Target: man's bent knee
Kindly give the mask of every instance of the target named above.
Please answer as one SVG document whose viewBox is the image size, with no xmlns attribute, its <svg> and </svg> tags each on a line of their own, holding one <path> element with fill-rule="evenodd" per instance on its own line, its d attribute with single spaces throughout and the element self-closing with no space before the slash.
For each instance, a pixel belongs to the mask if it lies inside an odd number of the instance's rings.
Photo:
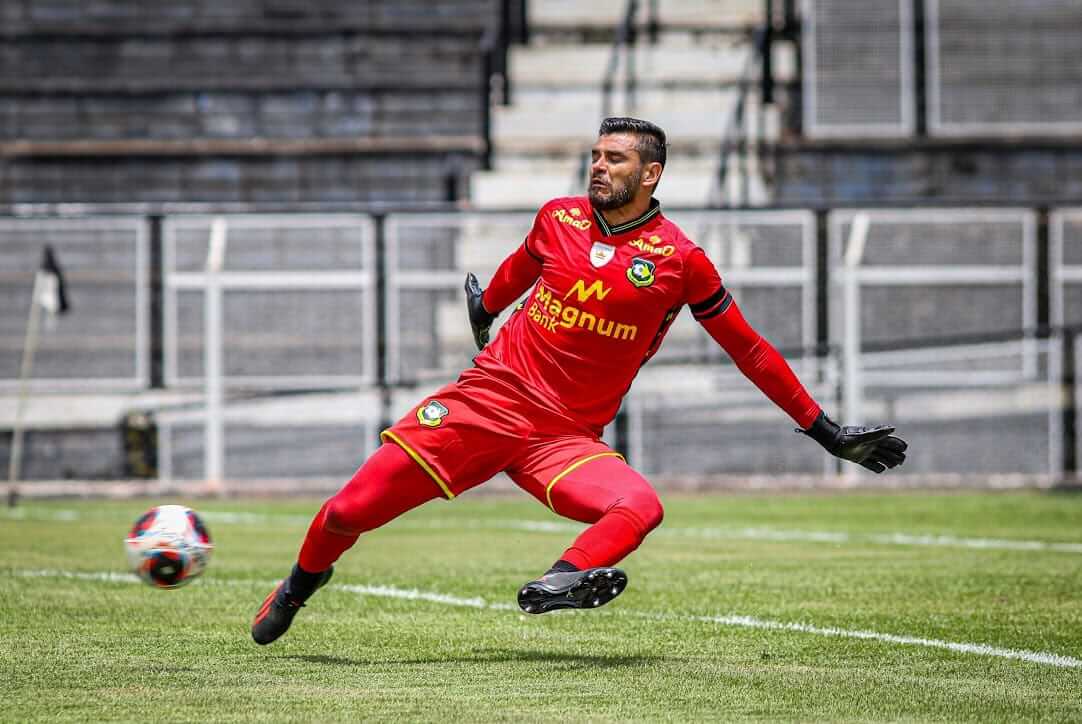
<svg viewBox="0 0 1082 724">
<path fill-rule="evenodd" d="M 661 523 L 664 517 L 664 511 L 661 500 L 655 495 L 643 498 L 638 508 L 639 514 L 642 519 L 645 530 L 644 535 L 658 527 Z"/>
<path fill-rule="evenodd" d="M 623 498 L 612 507 L 609 512 L 621 515 L 630 521 L 636 529 L 640 537 L 644 537 L 658 526 L 663 521 L 664 511 L 662 505 L 658 497 L 651 492 L 650 494 L 642 494 L 630 496 Z"/>
<path fill-rule="evenodd" d="M 326 532 L 336 535 L 347 536 L 356 536 L 370 529 L 366 524 L 364 512 L 355 505 L 350 505 L 348 501 L 336 496 L 328 500 L 324 507 L 323 527 Z"/>
</svg>

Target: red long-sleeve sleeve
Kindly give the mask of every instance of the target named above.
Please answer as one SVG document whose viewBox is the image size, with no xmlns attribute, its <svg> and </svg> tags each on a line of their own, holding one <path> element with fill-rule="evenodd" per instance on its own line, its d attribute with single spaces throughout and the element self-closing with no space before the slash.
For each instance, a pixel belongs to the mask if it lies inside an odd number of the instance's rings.
<svg viewBox="0 0 1082 724">
<path fill-rule="evenodd" d="M 486 310 L 493 314 L 498 314 L 522 295 L 536 280 L 542 271 L 542 263 L 530 250 L 528 237 L 519 248 L 502 262 L 483 294 L 482 303 Z"/>
<path fill-rule="evenodd" d="M 806 390 L 785 360 L 772 345 L 750 326 L 722 283 L 717 271 L 702 252 L 698 251 L 689 257 L 688 292 L 690 307 L 694 316 L 718 344 L 727 352 L 744 375 L 751 381 L 772 401 L 793 418 L 800 427 L 807 429 L 819 415 L 821 408 Z"/>
</svg>

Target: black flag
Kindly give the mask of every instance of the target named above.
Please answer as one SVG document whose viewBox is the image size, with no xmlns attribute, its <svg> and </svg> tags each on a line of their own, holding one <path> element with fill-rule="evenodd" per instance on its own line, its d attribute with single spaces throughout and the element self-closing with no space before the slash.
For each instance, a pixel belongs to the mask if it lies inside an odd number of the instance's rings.
<svg viewBox="0 0 1082 724">
<path fill-rule="evenodd" d="M 39 268 L 40 282 L 38 297 L 35 301 L 52 314 L 64 314 L 69 310 L 69 306 L 64 275 L 57 261 L 55 253 L 50 245 L 46 245 L 43 252 L 41 264 Z"/>
</svg>

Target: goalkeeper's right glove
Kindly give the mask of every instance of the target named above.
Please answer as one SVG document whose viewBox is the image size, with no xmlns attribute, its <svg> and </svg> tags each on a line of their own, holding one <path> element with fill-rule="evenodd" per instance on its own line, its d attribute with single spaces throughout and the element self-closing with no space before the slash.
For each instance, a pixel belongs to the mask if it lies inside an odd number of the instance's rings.
<svg viewBox="0 0 1082 724">
<path fill-rule="evenodd" d="M 841 427 L 822 412 L 809 428 L 795 430 L 813 438 L 834 456 L 859 464 L 876 473 L 881 473 L 904 462 L 907 445 L 904 440 L 892 435 L 895 430 L 894 426 L 879 426 L 870 428 L 849 426 Z"/>
<path fill-rule="evenodd" d="M 485 308 L 482 301 L 483 291 L 477 279 L 473 273 L 468 273 L 465 282 L 465 290 L 468 315 L 476 346 L 481 351 L 489 341 L 489 332 L 496 315 L 489 313 Z"/>
</svg>

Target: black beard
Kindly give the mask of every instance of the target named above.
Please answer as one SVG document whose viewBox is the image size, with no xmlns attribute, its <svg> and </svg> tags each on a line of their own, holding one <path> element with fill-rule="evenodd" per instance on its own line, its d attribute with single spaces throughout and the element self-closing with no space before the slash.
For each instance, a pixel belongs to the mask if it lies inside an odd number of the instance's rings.
<svg viewBox="0 0 1082 724">
<path fill-rule="evenodd" d="M 620 186 L 614 185 L 611 197 L 605 198 L 600 196 L 594 189 L 593 185 L 589 188 L 588 196 L 592 206 L 596 209 L 600 211 L 612 210 L 620 208 L 630 203 L 633 198 L 632 188 L 638 185 L 639 179 L 629 179 L 628 185 Z"/>
</svg>

